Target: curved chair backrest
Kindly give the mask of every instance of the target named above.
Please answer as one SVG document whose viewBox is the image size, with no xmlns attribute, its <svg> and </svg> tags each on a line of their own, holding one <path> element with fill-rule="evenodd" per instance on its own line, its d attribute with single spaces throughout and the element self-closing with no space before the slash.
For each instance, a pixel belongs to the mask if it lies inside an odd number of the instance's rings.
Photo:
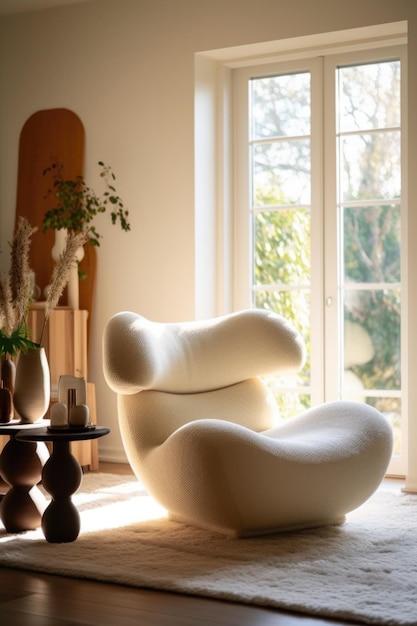
<svg viewBox="0 0 417 626">
<path fill-rule="evenodd" d="M 279 371 L 298 371 L 304 362 L 305 350 L 303 339 L 290 323 L 277 314 L 258 309 L 253 309 L 202 321 L 178 323 L 165 323 L 153 322 L 134 313 L 124 312 L 115 315 L 108 323 L 104 336 L 104 373 L 110 387 L 118 393 L 129 394 L 148 389 L 152 389 L 174 393 L 190 393 L 207 391 L 228 386 L 255 376 L 269 374 Z"/>
<path fill-rule="evenodd" d="M 304 362 L 305 354 L 304 342 L 298 332 L 281 316 L 264 310 L 252 309 L 204 321 L 177 323 L 165 323 L 153 322 L 132 312 L 121 312 L 110 319 L 105 331 L 103 341 L 103 369 L 107 383 L 118 395 L 119 419 L 122 436 L 127 427 L 126 439 L 135 438 L 135 445 L 145 450 L 161 444 L 171 433 L 186 423 L 199 419 L 221 419 L 235 422 L 258 431 L 270 428 L 276 416 L 276 407 L 270 393 L 258 377 L 280 371 L 298 371 Z"/>
</svg>

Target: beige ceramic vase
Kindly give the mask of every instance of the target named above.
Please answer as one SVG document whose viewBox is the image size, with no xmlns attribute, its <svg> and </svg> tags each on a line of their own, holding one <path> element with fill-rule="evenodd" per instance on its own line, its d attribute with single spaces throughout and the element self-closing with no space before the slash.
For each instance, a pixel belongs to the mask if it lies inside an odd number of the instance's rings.
<svg viewBox="0 0 417 626">
<path fill-rule="evenodd" d="M 13 400 L 15 410 L 20 417 L 23 423 L 33 423 L 43 418 L 48 410 L 50 399 L 50 374 L 48 362 L 44 348 L 40 347 L 26 352 L 21 352 L 17 363 L 15 385 Z"/>
</svg>

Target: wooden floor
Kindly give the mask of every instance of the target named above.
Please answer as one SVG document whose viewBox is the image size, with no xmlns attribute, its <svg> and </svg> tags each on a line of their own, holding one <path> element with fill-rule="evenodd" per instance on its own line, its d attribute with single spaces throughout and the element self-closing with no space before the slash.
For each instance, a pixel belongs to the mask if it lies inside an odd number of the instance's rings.
<svg viewBox="0 0 417 626">
<path fill-rule="evenodd" d="M 327 626 L 353 623 L 319 619 L 227 602 L 163 592 L 132 588 L 121 586 L 2 568 L 0 555 L 0 624 L 16 626 L 211 626 Z M 101 464 L 100 471 L 128 473 L 130 468 L 113 464 L 105 465 Z"/>
</svg>

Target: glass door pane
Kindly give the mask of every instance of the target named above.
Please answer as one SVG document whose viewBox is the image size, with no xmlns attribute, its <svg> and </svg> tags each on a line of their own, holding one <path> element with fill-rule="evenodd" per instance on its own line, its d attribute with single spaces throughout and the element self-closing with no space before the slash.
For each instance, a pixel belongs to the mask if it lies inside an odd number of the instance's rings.
<svg viewBox="0 0 417 626">
<path fill-rule="evenodd" d="M 311 73 L 305 71 L 251 79 L 249 88 L 250 132 L 249 140 L 251 193 L 250 202 L 252 249 L 252 305 L 274 311 L 292 320 L 305 339 L 310 353 L 311 230 Z M 310 358 L 299 376 L 275 377 L 269 382 L 277 391 L 277 396 L 283 416 L 291 416 L 310 405 Z"/>
<path fill-rule="evenodd" d="M 340 245 L 339 274 L 340 310 L 343 344 L 340 384 L 340 397 L 368 402 L 385 414 L 394 428 L 397 454 L 401 451 L 401 199 L 400 60 L 387 61 L 339 67 L 336 71 L 337 105 L 338 215 Z"/>
</svg>

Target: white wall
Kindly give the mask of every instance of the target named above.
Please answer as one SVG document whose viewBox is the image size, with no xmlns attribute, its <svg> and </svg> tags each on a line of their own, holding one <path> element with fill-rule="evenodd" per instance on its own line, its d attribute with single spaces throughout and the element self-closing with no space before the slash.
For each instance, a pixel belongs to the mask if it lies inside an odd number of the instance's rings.
<svg viewBox="0 0 417 626">
<path fill-rule="evenodd" d="M 127 234 L 115 229 L 103 218 L 100 229 L 104 237 L 98 256 L 98 272 L 90 360 L 90 379 L 96 383 L 99 422 L 112 428 L 112 434 L 100 441 L 101 458 L 119 460 L 123 455 L 117 424 L 115 397 L 104 382 L 101 365 L 101 338 L 106 321 L 117 311 L 131 309 L 157 320 L 175 321 L 195 316 L 194 258 L 194 56 L 196 52 L 401 20 L 409 20 L 410 75 L 417 77 L 417 2 L 412 0 L 274 0 L 93 0 L 72 6 L 4 17 L 0 21 L 0 247 L 4 250 L 13 228 L 19 133 L 26 119 L 37 110 L 58 107 L 70 108 L 79 115 L 86 129 L 86 177 L 93 187 L 97 181 L 97 162 L 100 158 L 112 165 L 117 177 L 117 187 L 131 211 L 132 232 Z M 417 128 L 414 118 L 410 125 L 410 155 L 416 164 Z M 410 80 L 410 111 L 417 111 L 417 81 Z M 411 304 L 417 314 L 416 287 L 412 285 Z M 417 217 L 410 220 L 411 235 L 417 233 Z M 417 198 L 416 184 L 412 178 L 411 194 Z"/>
</svg>

